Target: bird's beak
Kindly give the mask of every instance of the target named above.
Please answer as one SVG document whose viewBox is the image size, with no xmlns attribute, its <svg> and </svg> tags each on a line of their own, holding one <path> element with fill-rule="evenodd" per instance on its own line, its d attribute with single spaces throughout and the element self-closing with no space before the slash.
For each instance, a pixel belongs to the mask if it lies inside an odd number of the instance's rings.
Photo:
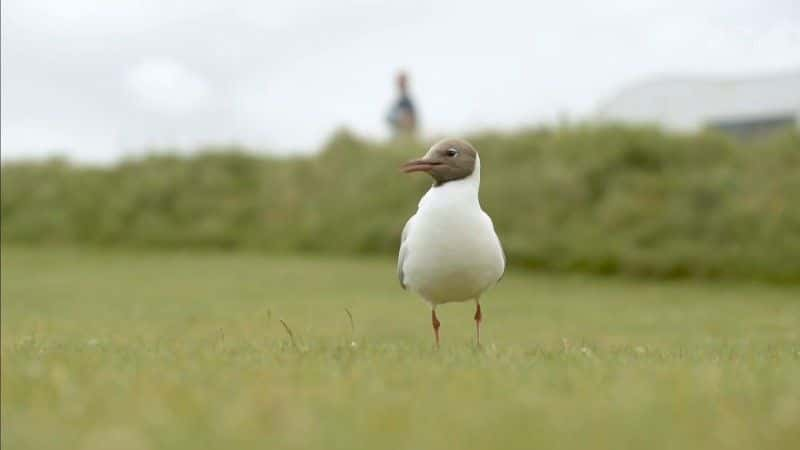
<svg viewBox="0 0 800 450">
<path fill-rule="evenodd" d="M 401 166 L 400 170 L 405 173 L 420 172 L 429 172 L 434 167 L 441 164 L 441 162 L 435 160 L 421 159 L 410 161 Z"/>
</svg>

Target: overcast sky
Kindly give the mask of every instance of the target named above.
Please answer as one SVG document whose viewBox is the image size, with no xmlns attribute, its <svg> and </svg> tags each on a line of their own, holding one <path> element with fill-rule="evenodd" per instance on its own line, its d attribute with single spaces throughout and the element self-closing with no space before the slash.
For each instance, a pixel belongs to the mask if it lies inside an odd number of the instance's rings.
<svg viewBox="0 0 800 450">
<path fill-rule="evenodd" d="M 108 162 L 155 147 L 176 146 L 189 151 L 199 145 L 237 143 L 259 150 L 281 153 L 314 151 L 336 127 L 345 126 L 369 137 L 386 137 L 384 117 L 394 94 L 393 77 L 398 69 L 407 69 L 426 135 L 470 132 L 484 128 L 509 128 L 566 117 L 581 118 L 628 84 L 658 75 L 706 74 L 739 77 L 800 69 L 800 0 L 543 1 L 495 0 L 490 2 L 440 1 L 314 1 L 2 0 L 2 158 L 7 159 L 62 154 L 79 161 Z"/>
</svg>

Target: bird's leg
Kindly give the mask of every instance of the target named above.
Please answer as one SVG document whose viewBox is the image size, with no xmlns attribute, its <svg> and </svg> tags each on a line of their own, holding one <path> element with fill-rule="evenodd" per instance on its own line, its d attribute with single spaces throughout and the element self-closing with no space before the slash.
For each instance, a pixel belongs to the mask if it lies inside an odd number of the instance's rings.
<svg viewBox="0 0 800 450">
<path fill-rule="evenodd" d="M 476 324 L 476 328 L 477 346 L 480 347 L 480 323 L 482 319 L 482 316 L 481 309 L 479 301 L 476 300 L 476 311 L 474 317 L 474 318 Z"/>
<path fill-rule="evenodd" d="M 437 317 L 436 315 L 435 308 L 433 308 L 432 311 L 432 324 L 435 336 L 436 347 L 438 350 L 439 346 L 439 332 L 440 322 Z"/>
</svg>

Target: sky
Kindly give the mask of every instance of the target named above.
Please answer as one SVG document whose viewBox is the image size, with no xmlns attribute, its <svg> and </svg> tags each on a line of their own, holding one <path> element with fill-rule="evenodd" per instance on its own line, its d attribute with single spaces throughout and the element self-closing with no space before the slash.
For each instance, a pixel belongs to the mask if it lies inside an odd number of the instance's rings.
<svg viewBox="0 0 800 450">
<path fill-rule="evenodd" d="M 531 1 L 319 1 L 13 0 L 2 0 L 0 152 L 3 160 L 39 158 L 58 155 L 80 162 L 108 163 L 161 148 L 187 153 L 208 145 L 242 145 L 258 152 L 285 154 L 316 151 L 337 128 L 345 127 L 373 139 L 388 137 L 385 115 L 393 99 L 395 72 L 409 72 L 411 93 L 418 106 L 424 136 L 457 135 L 488 129 L 507 129 L 588 117 L 601 103 L 632 83 L 664 75 L 743 77 L 800 69 L 800 4 L 797 0 Z"/>
</svg>

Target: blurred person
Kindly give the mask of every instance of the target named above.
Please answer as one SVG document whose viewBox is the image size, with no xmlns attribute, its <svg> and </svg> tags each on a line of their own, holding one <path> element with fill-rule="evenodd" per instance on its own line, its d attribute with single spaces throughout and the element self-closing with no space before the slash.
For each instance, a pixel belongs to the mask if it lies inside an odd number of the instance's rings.
<svg viewBox="0 0 800 450">
<path fill-rule="evenodd" d="M 417 120 L 414 104 L 408 94 L 408 77 L 404 72 L 400 72 L 396 78 L 396 83 L 398 91 L 398 98 L 388 113 L 387 120 L 392 130 L 394 137 L 413 136 L 416 130 Z"/>
</svg>

